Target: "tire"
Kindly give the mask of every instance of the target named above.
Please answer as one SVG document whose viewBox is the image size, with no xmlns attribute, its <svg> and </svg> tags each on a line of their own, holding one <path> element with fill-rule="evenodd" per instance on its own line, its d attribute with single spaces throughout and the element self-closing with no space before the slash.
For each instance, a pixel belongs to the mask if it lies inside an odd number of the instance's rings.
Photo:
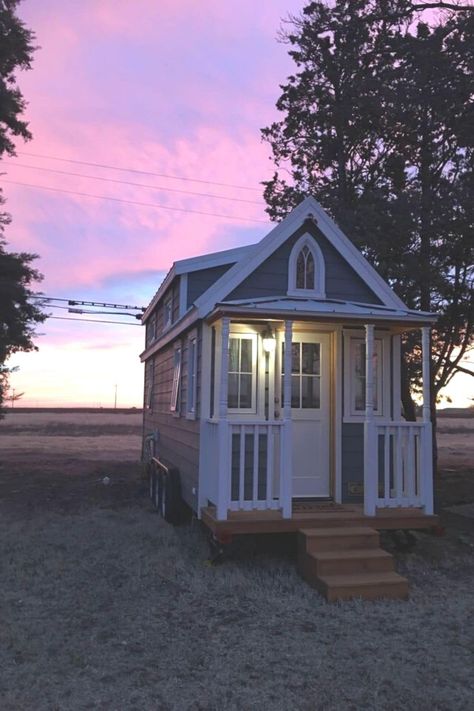
<svg viewBox="0 0 474 711">
<path fill-rule="evenodd" d="M 184 505 L 181 496 L 181 489 L 179 477 L 179 472 L 175 469 L 170 469 L 167 474 L 163 473 L 160 478 L 160 512 L 163 518 L 170 524 L 177 525 L 183 521 L 184 513 Z"/>
</svg>

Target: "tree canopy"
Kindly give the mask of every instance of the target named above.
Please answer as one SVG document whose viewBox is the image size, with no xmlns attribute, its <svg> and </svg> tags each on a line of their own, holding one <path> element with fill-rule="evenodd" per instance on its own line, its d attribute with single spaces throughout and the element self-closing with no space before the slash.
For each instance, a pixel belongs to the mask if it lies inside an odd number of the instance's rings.
<svg viewBox="0 0 474 711">
<path fill-rule="evenodd" d="M 46 318 L 41 309 L 30 301 L 32 284 L 41 280 L 41 274 L 31 266 L 38 255 L 21 252 L 7 252 L 7 243 L 4 237 L 5 229 L 11 222 L 10 216 L 1 209 L 5 202 L 0 188 L 0 408 L 4 400 L 7 387 L 9 370 L 5 363 L 12 354 L 19 351 L 29 351 L 35 349 L 33 341 L 35 325 Z M 15 80 L 18 70 L 31 68 L 32 57 L 35 49 L 33 44 L 34 35 L 15 14 L 20 0 L 0 0 L 0 159 L 4 154 L 15 155 L 14 139 L 19 137 L 28 141 L 31 137 L 27 122 L 22 118 L 26 103 Z"/>
<path fill-rule="evenodd" d="M 424 13 L 425 7 L 449 7 L 450 3 L 415 4 L 406 0 L 338 0 L 330 6 L 322 2 L 308 2 L 299 17 L 291 17 L 282 28 L 281 39 L 286 42 L 297 69 L 282 86 L 277 106 L 283 118 L 262 130 L 263 139 L 270 145 L 276 169 L 272 179 L 263 184 L 267 210 L 272 219 L 282 219 L 307 193 L 312 194 L 328 209 L 409 307 L 442 314 L 433 333 L 434 398 L 461 367 L 460 360 L 472 343 L 474 323 L 473 278 L 474 176 L 474 11 L 453 7 L 434 17 Z M 413 412 L 409 384 L 416 387 L 419 376 L 420 354 L 415 336 L 405 342 L 404 406 Z"/>
</svg>

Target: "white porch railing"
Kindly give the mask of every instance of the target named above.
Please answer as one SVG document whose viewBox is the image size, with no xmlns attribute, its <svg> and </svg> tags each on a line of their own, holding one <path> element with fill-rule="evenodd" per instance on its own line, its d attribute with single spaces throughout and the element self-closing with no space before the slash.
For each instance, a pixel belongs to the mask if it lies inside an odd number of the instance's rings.
<svg viewBox="0 0 474 711">
<path fill-rule="evenodd" d="M 288 436 L 286 430 L 291 428 L 291 424 L 281 420 L 259 420 L 236 423 L 228 420 L 214 421 L 210 420 L 205 423 L 205 434 L 203 441 L 208 451 L 207 466 L 206 498 L 214 502 L 217 508 L 217 519 L 226 520 L 228 511 L 282 509 L 284 515 L 291 510 L 291 472 L 285 464 L 285 440 Z"/>
<path fill-rule="evenodd" d="M 431 422 L 407 422 L 379 424 L 372 422 L 366 424 L 366 446 L 364 488 L 365 514 L 374 516 L 376 508 L 411 507 L 422 507 L 428 515 L 433 511 L 432 464 Z"/>
</svg>

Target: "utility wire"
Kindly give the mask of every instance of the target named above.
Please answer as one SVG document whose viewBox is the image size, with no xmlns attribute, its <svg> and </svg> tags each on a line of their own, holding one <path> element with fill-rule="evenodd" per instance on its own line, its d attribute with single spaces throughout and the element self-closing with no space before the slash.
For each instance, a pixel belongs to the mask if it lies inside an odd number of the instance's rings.
<svg viewBox="0 0 474 711">
<path fill-rule="evenodd" d="M 104 200 L 121 203 L 134 205 L 144 207 L 149 207 L 184 213 L 187 213 L 239 221 L 256 222 L 268 225 L 268 222 L 264 220 L 213 213 L 202 211 L 183 208 L 172 207 L 160 204 L 129 200 L 68 190 L 10 180 L 3 180 L 4 183 L 12 184 L 20 186 L 78 196 Z"/>
<path fill-rule="evenodd" d="M 261 202 L 239 198 L 228 197 L 209 193 L 201 193 L 197 192 L 150 185 L 104 177 L 59 170 L 15 162 L 12 161 L 8 163 L 8 167 L 17 167 L 37 170 L 56 174 L 65 175 L 106 182 L 144 188 L 159 191 L 163 191 L 208 198 L 224 200 L 261 206 L 263 206 Z"/>
<path fill-rule="evenodd" d="M 128 322 L 110 321 L 106 320 L 102 320 L 83 318 L 64 317 L 48 315 L 47 319 L 65 320 L 72 321 L 83 321 L 99 323 L 104 323 L 118 325 L 136 326 L 141 327 L 141 324 Z"/>
<path fill-rule="evenodd" d="M 124 172 L 129 172 L 139 174 L 197 183 L 216 186 L 233 188 L 241 190 L 260 192 L 260 189 L 251 187 L 232 184 L 222 182 L 210 181 L 166 174 L 147 171 L 131 168 L 126 168 L 105 164 L 63 158 L 59 157 L 22 151 L 18 155 L 22 155 L 44 159 L 71 163 L 109 169 Z"/>
<path fill-rule="evenodd" d="M 142 311 L 146 310 L 145 307 L 133 306 L 107 302 L 89 301 L 78 299 L 73 299 L 54 297 L 50 297 L 39 294 L 31 294 L 29 298 L 45 301 L 55 301 L 66 302 L 70 306 L 84 305 L 89 306 L 111 308 L 121 308 L 131 310 Z M 50 307 L 60 308 L 52 303 Z"/>
</svg>

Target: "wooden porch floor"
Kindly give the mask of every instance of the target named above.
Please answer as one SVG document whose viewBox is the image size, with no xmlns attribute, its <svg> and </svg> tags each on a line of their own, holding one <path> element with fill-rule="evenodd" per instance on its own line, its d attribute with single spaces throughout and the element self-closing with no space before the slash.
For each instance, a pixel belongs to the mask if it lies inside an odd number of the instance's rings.
<svg viewBox="0 0 474 711">
<path fill-rule="evenodd" d="M 227 521 L 217 521 L 215 506 L 204 507 L 201 512 L 203 522 L 215 535 L 226 535 L 295 532 L 303 528 L 353 527 L 360 526 L 369 526 L 378 530 L 391 530 L 395 529 L 414 530 L 429 529 L 438 525 L 440 521 L 436 515 L 425 515 L 421 509 L 411 508 L 379 509 L 375 516 L 364 516 L 362 504 L 338 504 L 330 502 L 305 502 L 295 501 L 293 505 L 292 517 L 288 519 L 283 518 L 280 510 L 229 511 Z"/>
</svg>

